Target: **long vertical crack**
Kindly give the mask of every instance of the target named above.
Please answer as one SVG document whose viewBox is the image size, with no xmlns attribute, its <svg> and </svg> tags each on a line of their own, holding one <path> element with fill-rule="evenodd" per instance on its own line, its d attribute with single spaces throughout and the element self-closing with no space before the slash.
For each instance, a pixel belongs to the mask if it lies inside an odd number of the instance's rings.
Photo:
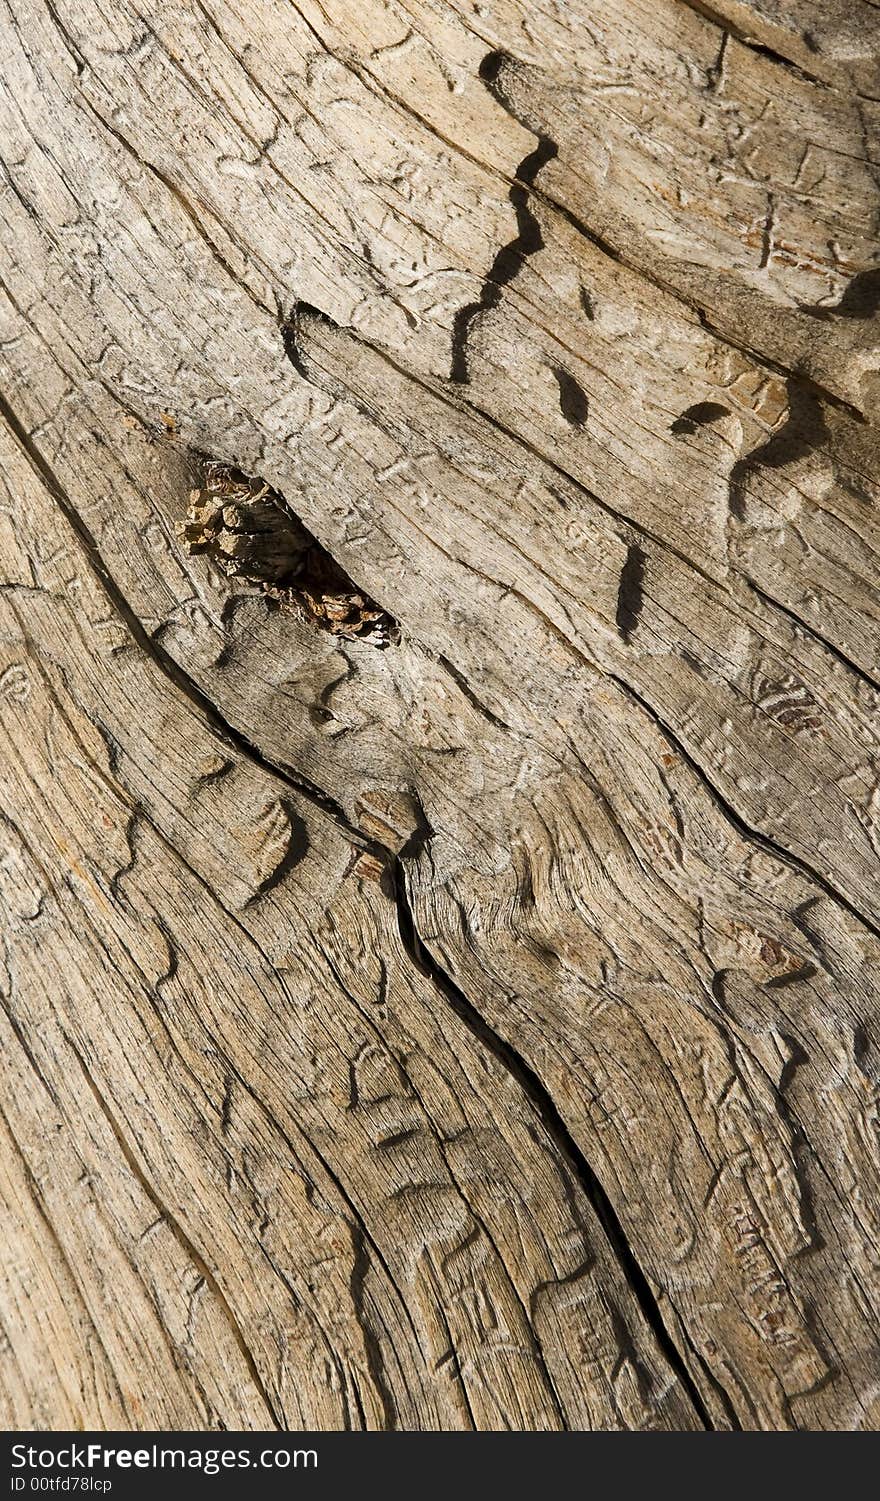
<svg viewBox="0 0 880 1501">
<path fill-rule="evenodd" d="M 458 383 L 466 383 L 470 380 L 468 343 L 474 322 L 484 312 L 498 305 L 504 288 L 519 274 L 525 260 L 543 247 L 544 242 L 538 221 L 530 206 L 530 191 L 542 167 L 559 153 L 556 143 L 546 135 L 538 135 L 538 146 L 527 154 L 518 165 L 508 196 L 516 214 L 517 235 L 499 249 L 485 278 L 479 298 L 458 310 L 453 321 L 450 379 Z M 499 81 L 500 72 L 507 59 L 505 53 L 493 52 L 483 59 L 479 71 L 480 77 L 494 97 L 510 112 L 510 107 Z"/>
<path fill-rule="evenodd" d="M 635 1257 L 601 1183 L 571 1137 L 547 1089 L 531 1068 L 491 1027 L 419 939 L 407 898 L 402 862 L 383 846 L 365 838 L 347 817 L 340 805 L 318 788 L 273 763 L 224 719 L 211 701 L 147 632 L 104 564 L 95 540 L 50 466 L 8 403 L 0 396 L 0 411 L 29 461 L 73 529 L 97 579 L 138 646 L 205 715 L 212 727 L 229 743 L 272 776 L 281 778 L 323 811 L 361 848 L 366 848 L 391 865 L 399 931 L 404 948 L 414 965 L 430 979 L 471 1032 L 502 1062 L 534 1104 L 550 1134 L 580 1182 L 618 1258 L 644 1316 L 670 1366 L 679 1379 L 703 1425 L 712 1429 L 711 1417 L 694 1382 L 663 1321 L 659 1306 Z"/>
<path fill-rule="evenodd" d="M 505 1067 L 535 1107 L 547 1131 L 587 1197 L 618 1260 L 642 1314 L 666 1360 L 682 1386 L 705 1430 L 714 1430 L 715 1425 L 698 1388 L 665 1323 L 659 1304 L 635 1255 L 603 1185 L 571 1135 L 551 1095 L 534 1070 L 510 1044 L 495 1031 L 424 944 L 418 933 L 406 892 L 404 866 L 398 858 L 394 867 L 394 890 L 400 939 L 413 965 L 429 978 L 474 1037 Z M 731 1406 L 727 1405 L 732 1428 L 740 1427 Z"/>
<path fill-rule="evenodd" d="M 367 1237 L 361 1225 L 356 1220 L 351 1226 L 355 1257 L 350 1279 L 350 1288 L 353 1306 L 363 1341 L 368 1370 L 381 1404 L 384 1420 L 384 1431 L 393 1431 L 399 1427 L 397 1407 L 388 1378 L 381 1345 L 368 1314 L 366 1285 L 371 1265 Z M 363 1427 L 367 1427 L 365 1415 L 362 1414 Z"/>
<path fill-rule="evenodd" d="M 465 1024 L 499 1059 L 526 1091 L 580 1181 L 627 1276 L 646 1321 L 702 1421 L 711 1429 L 712 1420 L 683 1358 L 663 1320 L 662 1313 L 604 1189 L 568 1131 L 546 1087 L 530 1067 L 503 1038 L 499 1037 L 419 940 L 405 895 L 402 867 L 383 844 L 368 838 L 351 822 L 341 805 L 325 792 L 284 765 L 273 762 L 228 721 L 188 674 L 147 632 L 105 565 L 95 539 L 44 456 L 7 401 L 0 395 L 0 411 L 35 473 L 46 487 L 72 529 L 100 586 L 139 648 L 201 713 L 214 731 L 267 774 L 282 781 L 328 816 L 353 845 L 374 855 L 393 875 L 401 937 L 411 960 L 429 976 Z M 615 674 L 607 675 L 649 715 L 705 786 L 718 808 L 743 836 L 799 870 L 871 932 L 880 937 L 880 929 L 816 871 L 767 836 L 746 825 L 651 705 Z M 733 1428 L 739 1426 L 728 1396 L 707 1370 L 706 1381 L 712 1384 Z"/>
</svg>

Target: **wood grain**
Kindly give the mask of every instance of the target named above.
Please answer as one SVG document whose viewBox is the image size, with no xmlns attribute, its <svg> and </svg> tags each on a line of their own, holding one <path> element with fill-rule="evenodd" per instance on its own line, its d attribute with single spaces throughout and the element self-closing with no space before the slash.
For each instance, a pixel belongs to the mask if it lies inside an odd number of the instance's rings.
<svg viewBox="0 0 880 1501">
<path fill-rule="evenodd" d="M 748 0 L 462 5 L 457 0 L 338 3 L 4 0 L 0 103 L 0 733 L 0 899 L 3 909 L 0 1172 L 11 1247 L 0 1296 L 3 1415 L 8 1426 L 453 1429 L 875 1429 L 880 1418 L 877 1087 L 880 806 L 877 393 L 880 364 L 876 7 Z M 401 629 L 388 648 L 318 632 L 301 610 L 184 546 L 188 497 L 206 458 L 272 487 L 292 518 Z"/>
</svg>

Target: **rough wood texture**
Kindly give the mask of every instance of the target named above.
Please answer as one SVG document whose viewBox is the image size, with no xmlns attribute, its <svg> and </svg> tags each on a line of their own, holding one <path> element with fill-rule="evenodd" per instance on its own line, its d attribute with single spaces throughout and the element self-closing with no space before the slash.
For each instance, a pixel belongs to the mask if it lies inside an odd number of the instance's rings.
<svg viewBox="0 0 880 1501">
<path fill-rule="evenodd" d="M 880 841 L 880 647 L 877 396 L 880 391 L 880 12 L 872 0 L 486 0 L 193 0 L 3 0 L 1 93 L 0 900 L 3 909 L 0 1170 L 8 1244 L 0 1301 L 3 1419 L 7 1426 L 848 1429 L 880 1427 L 878 1056 Z M 183 542 L 189 493 L 206 458 L 270 486 L 342 571 L 402 628 L 388 649 L 331 634 Z"/>
</svg>

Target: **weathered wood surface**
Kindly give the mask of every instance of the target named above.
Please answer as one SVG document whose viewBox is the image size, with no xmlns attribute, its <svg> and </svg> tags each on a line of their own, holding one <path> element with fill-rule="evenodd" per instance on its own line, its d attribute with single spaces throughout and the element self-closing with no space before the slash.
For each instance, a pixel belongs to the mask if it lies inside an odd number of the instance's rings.
<svg viewBox="0 0 880 1501">
<path fill-rule="evenodd" d="M 878 1073 L 880 782 L 877 397 L 880 390 L 880 13 L 872 0 L 565 0 L 193 1 L 4 0 L 2 25 L 0 646 L 3 1152 L 2 1416 L 9 1427 L 876 1428 L 880 1419 Z M 186 549 L 180 536 L 198 454 L 273 485 L 329 553 L 402 627 L 389 649 L 332 638 Z"/>
</svg>

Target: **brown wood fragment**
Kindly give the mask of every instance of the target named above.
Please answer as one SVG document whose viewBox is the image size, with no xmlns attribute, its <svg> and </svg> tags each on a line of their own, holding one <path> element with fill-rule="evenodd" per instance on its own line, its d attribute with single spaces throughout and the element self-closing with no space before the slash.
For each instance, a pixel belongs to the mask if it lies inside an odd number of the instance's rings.
<svg viewBox="0 0 880 1501">
<path fill-rule="evenodd" d="M 190 491 L 186 522 L 181 531 L 188 554 L 209 553 L 228 575 L 261 585 L 268 596 L 295 605 L 308 621 L 325 631 L 347 638 L 363 638 L 382 648 L 399 639 L 397 623 L 349 579 L 343 570 L 289 511 L 281 496 L 260 480 L 252 480 L 223 464 L 207 462 L 204 466 L 204 484 Z"/>
</svg>

